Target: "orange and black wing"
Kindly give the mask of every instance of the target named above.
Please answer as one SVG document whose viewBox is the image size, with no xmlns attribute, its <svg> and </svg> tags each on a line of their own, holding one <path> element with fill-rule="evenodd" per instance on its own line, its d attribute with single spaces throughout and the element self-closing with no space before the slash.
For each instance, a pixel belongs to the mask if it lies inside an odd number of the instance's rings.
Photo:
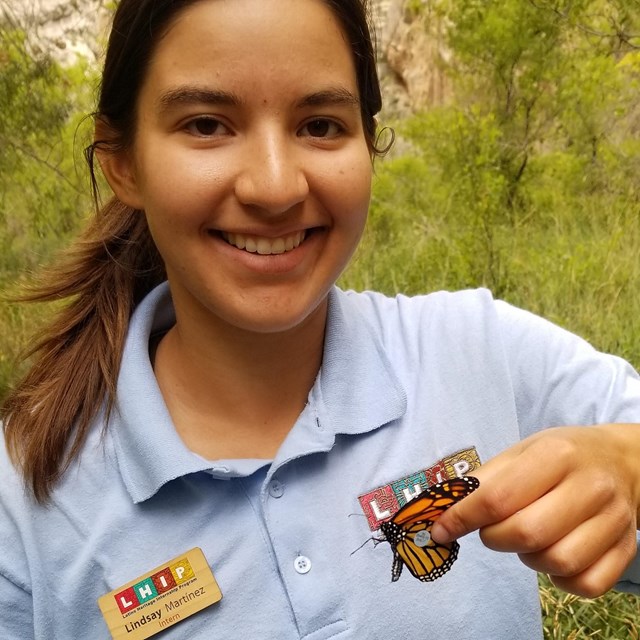
<svg viewBox="0 0 640 640">
<path fill-rule="evenodd" d="M 382 524 L 381 528 L 394 553 L 394 560 L 392 570 L 392 582 L 399 579 L 404 564 L 415 577 L 422 581 L 432 581 L 442 576 L 450 569 L 458 554 L 459 546 L 456 541 L 442 545 L 431 540 L 430 532 L 434 523 L 445 510 L 471 493 L 479 486 L 479 481 L 472 477 L 462 477 L 432 486 L 402 507 L 389 521 Z"/>
<path fill-rule="evenodd" d="M 435 521 L 445 510 L 471 493 L 479 486 L 479 482 L 475 477 L 464 477 L 445 481 L 428 488 L 423 492 L 403 506 L 390 520 L 399 526 L 405 526 L 420 520 L 426 520 Z"/>
<path fill-rule="evenodd" d="M 395 551 L 414 577 L 422 581 L 432 581 L 444 575 L 451 567 L 458 555 L 459 545 L 456 541 L 445 544 L 436 543 L 430 537 L 430 532 L 433 522 L 429 521 L 419 522 L 413 524 L 406 530 L 406 534 L 396 546 Z"/>
</svg>

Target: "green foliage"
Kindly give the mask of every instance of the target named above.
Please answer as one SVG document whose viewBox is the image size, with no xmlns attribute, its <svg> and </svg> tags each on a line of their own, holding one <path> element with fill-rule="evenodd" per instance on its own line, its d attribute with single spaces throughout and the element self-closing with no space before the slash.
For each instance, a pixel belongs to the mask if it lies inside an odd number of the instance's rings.
<svg viewBox="0 0 640 640">
<path fill-rule="evenodd" d="M 425 4 L 425 0 L 406 0 L 404 7 L 405 12 L 406 12 L 411 16 L 416 16 L 420 14 L 424 8 Z"/>
<path fill-rule="evenodd" d="M 640 209 L 640 114 L 636 98 L 640 76 L 640 57 L 629 38 L 603 36 L 606 29 L 635 27 L 618 3 L 590 0 L 568 3 L 470 0 L 435 3 L 448 24 L 453 63 L 448 70 L 456 94 L 453 103 L 418 114 L 396 126 L 409 152 L 378 163 L 369 226 L 353 266 L 342 279 L 345 286 L 417 293 L 440 288 L 489 287 L 497 296 L 541 314 L 585 336 L 602 350 L 613 351 L 640 365 L 640 303 L 636 294 L 640 285 L 638 258 Z"/>
<path fill-rule="evenodd" d="M 82 60 L 71 68 L 61 68 L 53 59 L 30 42 L 26 31 L 0 23 L 0 171 L 0 290 L 5 295 L 16 292 L 16 282 L 47 260 L 71 235 L 90 206 L 87 181 L 75 167 L 81 148 L 87 143 L 89 132 L 81 126 L 82 117 L 77 115 L 80 110 L 87 111 L 95 76 Z M 41 309 L 20 309 L 4 302 L 0 307 L 0 324 L 3 336 L 0 352 L 0 397 L 16 373 L 14 364 L 18 353 L 25 345 L 24 337 L 34 326 Z"/>
<path fill-rule="evenodd" d="M 74 115 L 79 104 L 87 104 L 89 83 L 87 66 L 80 63 L 75 68 L 63 70 L 45 53 L 35 53 L 24 32 L 3 27 L 0 31 L 0 111 L 3 115 L 0 125 L 0 216 L 2 221 L 0 270 L 13 270 L 37 263 L 41 253 L 54 247 L 77 226 L 79 212 L 85 204 L 85 186 L 75 171 L 75 137 L 80 118 Z"/>
</svg>

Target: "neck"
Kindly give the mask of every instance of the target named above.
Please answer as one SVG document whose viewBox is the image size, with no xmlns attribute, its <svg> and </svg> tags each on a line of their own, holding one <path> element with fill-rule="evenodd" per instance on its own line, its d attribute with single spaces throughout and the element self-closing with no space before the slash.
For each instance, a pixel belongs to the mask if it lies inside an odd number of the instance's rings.
<svg viewBox="0 0 640 640">
<path fill-rule="evenodd" d="M 285 332 L 264 334 L 245 331 L 227 325 L 223 331 L 219 325 L 190 330 L 189 324 L 179 320 L 161 341 L 156 354 L 155 369 L 159 385 L 177 431 L 189 448 L 209 459 L 232 458 L 272 458 L 304 407 L 322 361 L 326 315 L 326 301 L 301 324 Z"/>
</svg>

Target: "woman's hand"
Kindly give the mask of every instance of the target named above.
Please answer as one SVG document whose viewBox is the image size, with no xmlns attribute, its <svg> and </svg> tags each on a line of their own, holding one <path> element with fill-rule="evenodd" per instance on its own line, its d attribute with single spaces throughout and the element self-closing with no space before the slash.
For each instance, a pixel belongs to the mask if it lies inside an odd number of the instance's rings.
<svg viewBox="0 0 640 640">
<path fill-rule="evenodd" d="M 611 588 L 634 558 L 637 546 L 636 535 L 640 505 L 640 425 L 611 424 L 589 427 L 567 427 L 548 429 L 528 438 L 500 454 L 473 473 L 482 482 L 479 489 L 443 514 L 432 530 L 432 537 L 441 542 L 449 541 L 479 528 L 482 542 L 492 550 L 517 553 L 524 564 L 535 570 L 549 574 L 554 584 L 564 590 L 587 597 L 599 596 Z"/>
</svg>

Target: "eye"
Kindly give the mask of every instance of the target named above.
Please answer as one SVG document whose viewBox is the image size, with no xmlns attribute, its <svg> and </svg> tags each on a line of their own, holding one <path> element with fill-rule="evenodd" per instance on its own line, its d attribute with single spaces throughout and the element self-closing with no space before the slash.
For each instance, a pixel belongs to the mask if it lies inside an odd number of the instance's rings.
<svg viewBox="0 0 640 640">
<path fill-rule="evenodd" d="M 229 133 L 229 129 L 221 122 L 217 118 L 201 116 L 189 121 L 184 128 L 191 134 L 198 137 L 211 137 L 224 135 Z"/>
<path fill-rule="evenodd" d="M 316 118 L 306 123 L 301 129 L 298 135 L 316 138 L 323 138 L 334 137 L 338 135 L 343 131 L 343 127 L 332 120 L 324 118 Z"/>
</svg>

